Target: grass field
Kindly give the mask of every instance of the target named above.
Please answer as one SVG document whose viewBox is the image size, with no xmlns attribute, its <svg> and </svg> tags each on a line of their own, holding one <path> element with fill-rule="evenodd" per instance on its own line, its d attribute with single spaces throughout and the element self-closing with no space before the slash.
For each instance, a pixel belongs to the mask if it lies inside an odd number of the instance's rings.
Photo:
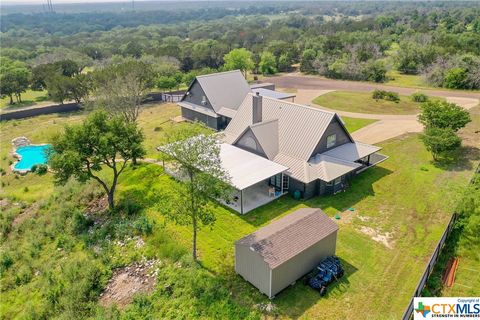
<svg viewBox="0 0 480 320">
<path fill-rule="evenodd" d="M 35 252 L 36 258 L 29 257 L 33 270 L 42 270 L 39 277 L 34 277 L 28 282 L 18 281 L 17 285 L 1 294 L 8 298 L 0 301 L 2 313 L 9 317 L 25 315 L 26 310 L 40 308 L 44 300 L 38 290 L 47 286 L 47 278 L 42 278 L 46 268 L 60 272 L 66 263 L 89 258 L 110 268 L 128 263 L 144 255 L 166 259 L 154 293 L 145 300 L 138 300 L 127 313 L 145 309 L 152 318 L 259 318 L 257 304 L 271 302 L 233 272 L 233 242 L 239 238 L 300 207 L 320 207 L 330 216 L 341 214 L 337 253 L 346 268 L 346 275 L 341 281 L 331 286 L 327 295 L 323 298 L 299 282 L 281 293 L 273 300 L 274 309 L 266 318 L 391 319 L 398 319 L 403 312 L 425 265 L 451 213 L 479 158 L 478 149 L 462 148 L 458 156 L 461 161 L 439 165 L 433 163 L 430 155 L 424 148 L 417 135 L 408 135 L 381 144 L 388 160 L 352 179 L 348 191 L 332 196 L 319 197 L 306 201 L 297 201 L 287 195 L 268 205 L 242 216 L 214 203 L 210 206 L 217 216 L 217 223 L 211 228 L 202 228 L 199 233 L 199 253 L 202 268 L 198 270 L 191 267 L 175 268 L 173 262 L 183 253 L 188 252 L 191 242 L 191 230 L 164 220 L 161 200 L 167 201 L 176 182 L 165 174 L 160 166 L 150 164 L 128 169 L 120 179 L 117 201 L 128 200 L 139 204 L 146 215 L 156 222 L 153 234 L 144 237 L 147 245 L 142 249 L 113 247 L 103 256 L 95 253 L 95 246 L 86 244 L 84 238 L 44 230 L 32 223 L 27 225 L 45 238 L 45 243 L 38 247 L 35 232 L 23 231 L 16 232 L 13 238 L 1 244 L 11 248 L 19 247 L 23 253 Z M 30 174 L 17 178 L 7 170 L 1 181 L 5 183 L 0 195 L 17 201 L 40 202 L 47 212 L 34 218 L 44 220 L 46 230 L 59 223 L 52 206 L 64 211 L 63 204 L 71 200 L 59 197 L 46 201 L 59 187 L 53 187 L 51 175 L 41 176 Z M 46 142 L 67 123 L 77 123 L 85 117 L 84 113 L 64 115 L 49 115 L 18 121 L 9 121 L 0 125 L 2 142 L 20 135 L 26 135 L 35 143 Z M 156 157 L 154 147 L 165 141 L 165 134 L 174 127 L 188 124 L 173 124 L 165 121 L 179 113 L 178 107 L 171 105 L 157 105 L 145 109 L 141 114 L 139 122 L 145 133 L 148 156 Z M 8 169 L 9 148 L 1 147 L 2 169 Z M 173 283 L 179 288 L 172 297 L 165 294 L 164 287 Z M 16 280 L 16 270 L 23 266 L 15 263 L 5 276 Z M 480 119 L 476 119 L 467 129 L 469 136 L 479 127 Z M 92 188 L 88 184 L 73 193 L 76 197 Z M 58 243 L 73 243 L 70 249 L 57 250 Z M 378 241 L 378 236 L 384 236 L 386 241 Z M 354 208 L 354 213 L 345 209 Z"/>
<path fill-rule="evenodd" d="M 430 86 L 424 81 L 420 75 L 415 75 L 403 74 L 395 70 L 391 70 L 386 74 L 389 79 L 385 84 L 396 86 L 404 87 L 425 88 L 435 88 Z"/>
<path fill-rule="evenodd" d="M 362 92 L 339 91 L 335 91 L 320 96 L 314 99 L 312 103 L 336 110 L 361 113 L 380 114 L 414 114 L 418 113 L 420 104 L 412 101 L 410 97 L 406 96 L 400 96 L 400 102 L 396 103 L 391 101 L 381 100 L 374 100 L 372 97 L 372 93 Z"/>
<path fill-rule="evenodd" d="M 28 90 L 21 95 L 23 101 L 19 104 L 9 105 L 9 99 L 8 97 L 4 97 L 0 99 L 0 108 L 13 108 L 31 106 L 36 104 L 39 102 L 43 102 L 48 100 L 47 93 L 46 91 L 38 91 Z M 15 102 L 15 97 L 14 100 Z"/>
<path fill-rule="evenodd" d="M 345 117 L 341 117 L 344 122 L 347 129 L 350 133 L 351 133 L 364 127 L 377 121 L 378 120 L 372 119 L 365 119 L 357 118 Z"/>
</svg>

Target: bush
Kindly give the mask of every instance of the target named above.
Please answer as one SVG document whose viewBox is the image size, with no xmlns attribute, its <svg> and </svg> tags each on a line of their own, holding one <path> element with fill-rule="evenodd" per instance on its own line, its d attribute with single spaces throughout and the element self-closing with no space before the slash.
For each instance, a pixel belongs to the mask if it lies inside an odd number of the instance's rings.
<svg viewBox="0 0 480 320">
<path fill-rule="evenodd" d="M 117 210 L 118 210 L 124 213 L 129 216 L 134 216 L 138 214 L 142 209 L 142 208 L 137 202 L 127 199 L 123 199 L 125 200 L 120 201 L 118 205 L 117 206 Z"/>
<path fill-rule="evenodd" d="M 143 234 L 148 235 L 152 233 L 153 229 L 153 222 L 151 221 L 146 217 L 141 217 L 135 221 L 133 225 L 134 229 L 140 234 Z"/>
<path fill-rule="evenodd" d="M 374 90 L 372 94 L 372 98 L 376 100 L 383 99 L 384 99 L 386 92 L 387 91 L 381 90 L 376 89 L 378 90 Z"/>
<path fill-rule="evenodd" d="M 90 219 L 80 212 L 76 211 L 73 216 L 72 225 L 73 223 L 73 230 L 75 234 L 81 234 L 87 232 L 90 227 L 93 226 L 93 220 Z"/>
<path fill-rule="evenodd" d="M 9 253 L 4 251 L 1 255 L 0 258 L 0 273 L 2 273 L 10 268 L 13 264 L 13 259 L 10 255 Z"/>
<path fill-rule="evenodd" d="M 422 93 L 413 93 L 411 96 L 412 101 L 417 102 L 422 102 L 420 103 L 427 102 L 429 100 L 428 96 Z"/>
<path fill-rule="evenodd" d="M 445 73 L 444 84 L 443 82 L 444 87 L 452 89 L 464 89 L 468 87 L 468 73 L 466 69 L 462 68 L 452 68 Z"/>
<path fill-rule="evenodd" d="M 383 99 L 389 101 L 397 102 L 397 104 L 400 100 L 399 94 L 395 92 L 388 91 L 382 90 L 374 90 L 372 94 L 372 98 L 376 100 Z"/>
<path fill-rule="evenodd" d="M 400 100 L 399 94 L 395 92 L 386 92 L 384 99 L 388 101 L 392 101 L 398 103 Z"/>
<path fill-rule="evenodd" d="M 40 164 L 37 166 L 36 173 L 36 174 L 41 175 L 42 175 L 46 174 L 48 170 L 48 166 L 44 164 Z"/>
</svg>

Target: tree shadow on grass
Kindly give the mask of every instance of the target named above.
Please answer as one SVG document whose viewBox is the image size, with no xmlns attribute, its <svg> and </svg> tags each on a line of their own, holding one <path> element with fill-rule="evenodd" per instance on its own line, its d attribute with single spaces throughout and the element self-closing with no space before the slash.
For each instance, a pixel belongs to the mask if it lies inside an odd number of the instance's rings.
<svg viewBox="0 0 480 320">
<path fill-rule="evenodd" d="M 304 278 L 300 279 L 292 286 L 288 287 L 278 294 L 277 295 L 273 302 L 277 307 L 279 315 L 295 319 L 300 318 L 304 313 L 321 299 L 337 299 L 344 295 L 348 290 L 350 286 L 349 277 L 359 270 L 354 266 L 345 260 L 341 258 L 340 259 L 345 272 L 343 277 L 337 281 L 332 282 L 328 287 L 326 295 L 322 297 L 319 293 L 303 282 Z"/>
<path fill-rule="evenodd" d="M 290 212 L 302 207 L 318 207 L 323 209 L 331 207 L 339 211 L 343 211 L 359 202 L 366 197 L 375 195 L 372 184 L 392 173 L 391 170 L 381 167 L 375 166 L 353 177 L 349 182 L 349 186 L 346 191 L 335 195 L 326 195 L 318 196 L 308 200 L 295 200 L 292 196 L 288 194 L 270 203 L 256 209 L 244 215 L 239 215 L 241 219 L 256 227 L 263 225 L 285 213 Z"/>
<path fill-rule="evenodd" d="M 456 172 L 461 171 L 468 171 L 472 170 L 475 166 L 476 161 L 480 160 L 480 149 L 470 146 L 462 146 L 457 150 L 447 155 L 436 161 L 432 161 L 433 165 L 438 168 L 448 171 L 452 171 Z"/>
</svg>

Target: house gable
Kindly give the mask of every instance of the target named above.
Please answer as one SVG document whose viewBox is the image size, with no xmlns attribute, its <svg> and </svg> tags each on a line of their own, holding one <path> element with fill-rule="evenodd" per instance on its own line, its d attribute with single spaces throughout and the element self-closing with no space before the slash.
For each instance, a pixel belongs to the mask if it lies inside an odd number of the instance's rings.
<svg viewBox="0 0 480 320">
<path fill-rule="evenodd" d="M 336 114 L 330 122 L 312 153 L 311 157 L 329 150 L 349 142 L 354 142 L 353 140 L 340 119 Z M 331 146 L 327 146 L 327 137 L 336 134 L 335 144 Z"/>
<path fill-rule="evenodd" d="M 181 101 L 191 103 L 199 106 L 205 108 L 215 111 L 205 92 L 201 86 L 197 79 L 195 79 L 190 86 Z"/>
<path fill-rule="evenodd" d="M 261 145 L 257 138 L 250 127 L 248 127 L 233 144 L 234 145 L 247 151 L 254 153 L 263 157 L 268 158 Z"/>
</svg>

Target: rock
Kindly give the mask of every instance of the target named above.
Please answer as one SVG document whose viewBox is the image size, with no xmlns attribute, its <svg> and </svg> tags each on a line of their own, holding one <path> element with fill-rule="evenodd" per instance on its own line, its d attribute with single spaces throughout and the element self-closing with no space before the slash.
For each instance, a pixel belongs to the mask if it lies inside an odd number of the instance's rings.
<svg viewBox="0 0 480 320">
<path fill-rule="evenodd" d="M 27 137 L 23 136 L 15 138 L 11 140 L 11 142 L 14 147 L 16 148 L 24 146 L 27 146 L 31 144 L 31 142 Z"/>
</svg>

